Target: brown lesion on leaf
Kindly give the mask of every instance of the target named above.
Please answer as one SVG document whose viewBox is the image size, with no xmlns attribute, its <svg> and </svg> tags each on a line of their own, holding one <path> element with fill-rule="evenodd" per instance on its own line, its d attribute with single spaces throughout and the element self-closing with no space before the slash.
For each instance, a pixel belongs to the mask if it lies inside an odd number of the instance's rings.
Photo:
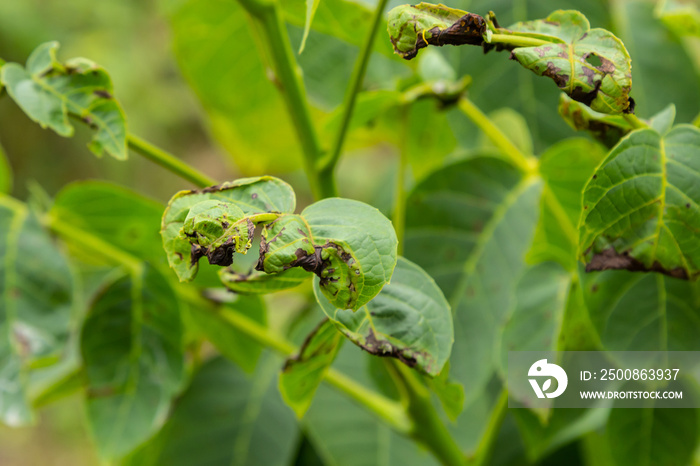
<svg viewBox="0 0 700 466">
<path fill-rule="evenodd" d="M 602 80 L 597 81 L 593 90 L 587 92 L 580 86 L 576 86 L 570 94 L 569 94 L 572 99 L 582 103 L 590 107 L 593 101 L 596 97 L 600 89 L 601 83 L 602 85 Z"/>
<path fill-rule="evenodd" d="M 298 248 L 295 252 L 297 259 L 289 264 L 289 268 L 296 267 L 300 267 L 306 271 L 311 272 L 319 276 L 321 273 L 329 264 L 328 262 L 323 260 L 321 256 L 323 247 L 319 246 L 314 246 L 314 251 L 312 254 L 308 254 L 304 249 Z"/>
<path fill-rule="evenodd" d="M 360 348 L 375 356 L 384 357 L 389 357 L 397 359 L 412 368 L 418 366 L 418 356 L 422 355 L 425 360 L 426 354 L 404 347 L 399 347 L 386 339 L 378 338 L 373 329 L 371 327 L 363 342 L 352 339 Z"/>
<path fill-rule="evenodd" d="M 112 94 L 105 90 L 99 89 L 93 91 L 93 94 L 99 97 L 106 99 L 111 99 L 113 98 Z"/>
<path fill-rule="evenodd" d="M 567 87 L 570 77 L 569 75 L 561 72 L 561 68 L 555 66 L 553 62 L 549 61 L 545 70 L 544 69 L 542 75 L 553 79 L 556 84 L 559 88 L 563 88 Z"/>
<path fill-rule="evenodd" d="M 449 27 L 441 30 L 438 26 L 424 32 L 424 34 L 417 30 L 415 23 L 414 28 L 417 37 L 416 44 L 414 49 L 402 55 L 404 59 L 409 60 L 413 59 L 417 54 L 419 50 L 430 45 L 438 46 L 451 45 L 476 45 L 480 46 L 484 44 L 483 35 L 486 30 L 486 23 L 483 17 L 479 15 L 471 13 L 467 13 Z"/>
<path fill-rule="evenodd" d="M 233 237 L 229 237 L 222 245 L 216 248 L 208 248 L 206 254 L 210 265 L 229 266 L 233 264 L 233 254 L 235 251 L 235 241 Z"/>
<path fill-rule="evenodd" d="M 594 254 L 589 262 L 586 266 L 586 272 L 602 271 L 607 270 L 626 270 L 634 272 L 655 272 L 670 276 L 674 278 L 688 280 L 689 278 L 687 270 L 681 267 L 677 267 L 673 269 L 665 269 L 662 265 L 655 261 L 651 267 L 647 267 L 641 262 L 635 258 L 629 255 L 627 251 L 619 253 L 613 248 L 608 248 L 599 253 Z"/>
</svg>

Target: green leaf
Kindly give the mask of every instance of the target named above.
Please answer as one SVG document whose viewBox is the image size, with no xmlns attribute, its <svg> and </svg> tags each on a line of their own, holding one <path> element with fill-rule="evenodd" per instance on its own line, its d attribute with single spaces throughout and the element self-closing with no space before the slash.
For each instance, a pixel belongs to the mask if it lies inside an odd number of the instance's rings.
<svg viewBox="0 0 700 466">
<path fill-rule="evenodd" d="M 451 421 L 455 422 L 464 409 L 465 393 L 464 386 L 460 383 L 453 380 L 449 377 L 449 360 L 444 368 L 438 376 L 432 379 L 428 379 L 428 383 L 437 396 L 446 414 Z"/>
<path fill-rule="evenodd" d="M 285 215 L 264 227 L 260 250 L 260 259 L 256 269 L 271 273 L 279 273 L 291 267 L 300 267 L 321 277 L 320 287 L 324 296 L 330 301 L 329 305 L 344 309 L 358 309 L 377 295 L 391 278 L 396 262 L 397 238 L 391 222 L 375 208 L 358 201 L 338 198 L 331 198 L 317 202 L 304 209 L 300 215 Z"/>
<path fill-rule="evenodd" d="M 541 182 L 535 177 L 525 177 L 516 168 L 498 158 L 477 157 L 448 166 L 431 175 L 413 189 L 407 201 L 405 253 L 435 279 L 449 301 L 454 313 L 455 343 L 452 353 L 451 375 L 465 386 L 467 403 L 480 393 L 494 374 L 496 359 L 496 338 L 513 304 L 513 292 L 525 267 L 525 255 L 531 244 L 537 220 L 537 204 L 541 190 Z"/>
<path fill-rule="evenodd" d="M 157 436 L 126 461 L 127 466 L 154 466 L 158 465 L 181 466 L 201 465 L 216 466 L 286 466 L 291 464 L 296 450 L 298 431 L 294 416 L 281 399 L 275 382 L 280 360 L 269 356 L 264 358 L 254 374 L 250 377 L 224 358 L 215 358 L 204 363 L 195 375 L 190 386 L 178 402 L 168 422 Z"/>
<path fill-rule="evenodd" d="M 698 284 L 672 278 L 657 274 L 637 274 L 624 271 L 608 271 L 594 274 L 582 274 L 581 281 L 584 291 L 584 297 L 591 321 L 598 334 L 603 347 L 609 351 L 699 351 L 700 345 L 697 336 L 700 331 L 700 320 L 697 315 L 700 304 L 698 300 Z"/>
<path fill-rule="evenodd" d="M 551 416 L 544 422 L 530 410 L 522 409 L 512 410 L 521 436 L 525 445 L 527 455 L 531 463 L 536 463 L 563 446 L 572 442 L 590 432 L 599 430 L 604 427 L 610 413 L 610 408 L 598 407 L 591 409 L 578 409 L 566 408 L 556 409 L 556 401 L 555 406 L 551 411 Z M 599 456 L 594 464 L 598 465 Z"/>
<path fill-rule="evenodd" d="M 539 75 L 549 77 L 554 80 L 558 87 L 573 99 L 589 106 L 596 111 L 607 114 L 616 114 L 634 111 L 629 96 L 632 84 L 631 71 L 631 59 L 623 43 L 609 31 L 599 28 L 591 29 L 587 18 L 580 12 L 573 10 L 558 10 L 549 15 L 546 19 L 517 23 L 508 28 L 513 31 L 530 34 L 538 38 L 547 38 L 552 44 L 535 47 L 518 47 L 513 50 L 513 56 L 521 65 Z"/>
<path fill-rule="evenodd" d="M 165 258 L 161 248 L 161 241 L 158 234 L 163 207 L 161 203 L 149 199 L 123 187 L 109 183 L 94 181 L 81 181 L 66 186 L 57 194 L 51 210 L 51 215 L 62 222 L 87 232 L 123 250 L 154 263 L 161 263 Z"/>
<path fill-rule="evenodd" d="M 625 43 L 630 54 L 634 59 L 634 65 L 632 69 L 632 79 L 634 83 L 637 114 L 650 115 L 661 111 L 672 102 L 678 107 L 678 121 L 691 121 L 696 115 L 700 106 L 700 92 L 698 92 L 697 61 L 695 68 L 690 55 L 691 51 L 684 49 L 681 42 L 654 16 L 654 2 L 622 2 L 615 7 L 615 23 L 628 25 L 620 30 L 621 38 Z M 669 83 L 670 70 L 672 74 L 672 86 Z"/>
<path fill-rule="evenodd" d="M 545 182 L 540 203 L 540 217 L 532 247 L 528 254 L 528 260 L 534 263 L 549 261 L 558 262 L 568 270 L 575 271 L 578 261 L 578 234 L 577 227 L 582 209 L 581 193 L 585 185 L 606 155 L 599 145 L 583 139 L 569 139 L 553 145 L 539 157 L 539 172 Z"/>
<path fill-rule="evenodd" d="M 88 421 L 100 454 L 103 458 L 116 458 L 127 454 L 154 434 L 163 424 L 174 397 L 180 389 L 184 378 L 184 355 L 179 303 L 165 279 L 152 269 L 148 268 L 114 282 L 97 297 L 83 326 L 81 344 L 81 351 L 85 368 Z"/>
<path fill-rule="evenodd" d="M 303 52 L 310 29 L 319 4 L 321 0 L 306 0 L 306 18 L 305 22 L 303 35 L 301 43 L 299 50 L 299 55 Z"/>
<path fill-rule="evenodd" d="M 571 128 L 577 131 L 589 131 L 594 138 L 610 148 L 617 144 L 621 138 L 635 128 L 621 115 L 609 115 L 597 112 L 585 105 L 572 99 L 566 94 L 562 92 L 558 109 L 561 116 Z"/>
<path fill-rule="evenodd" d="M 300 349 L 298 354 L 288 359 L 283 367 L 279 382 L 281 395 L 285 401 L 295 412 L 298 418 L 302 418 L 310 406 L 314 396 L 328 369 L 334 360 L 343 341 L 342 335 L 336 328 L 333 322 L 326 318 L 309 334 Z"/>
<path fill-rule="evenodd" d="M 649 125 L 660 134 L 665 136 L 672 128 L 675 120 L 676 114 L 676 109 L 674 104 L 669 104 L 666 108 L 655 115 L 649 120 Z"/>
<path fill-rule="evenodd" d="M 611 152 L 585 188 L 583 201 L 584 209 L 580 225 L 580 252 L 585 255 L 588 271 L 612 269 L 652 270 L 683 278 L 693 278 L 698 275 L 700 264 L 700 251 L 697 240 L 697 233 L 700 228 L 700 192 L 697 188 L 700 175 L 700 163 L 695 155 L 700 148 L 700 130 L 690 125 L 679 125 L 663 136 L 651 129 L 635 131 L 620 142 Z"/>
<path fill-rule="evenodd" d="M 29 372 L 32 368 L 45 366 L 57 361 L 66 350 L 70 329 L 73 280 L 71 271 L 66 261 L 44 231 L 35 215 L 29 211 L 25 205 L 5 196 L 0 196 L 0 421 L 12 426 L 22 425 L 33 421 L 33 414 L 26 395 Z"/>
<path fill-rule="evenodd" d="M 691 1 L 675 0 L 661 0 L 657 7 L 656 14 L 671 31 L 680 36 L 693 36 L 700 37 L 700 8 Z"/>
<path fill-rule="evenodd" d="M 653 465 L 682 466 L 692 463 L 693 452 L 697 443 L 697 437 L 699 432 L 697 414 L 696 410 L 688 409 L 674 409 L 654 408 L 655 402 L 650 399 L 648 409 L 612 409 L 606 431 L 606 438 L 617 466 L 649 466 Z"/>
<path fill-rule="evenodd" d="M 333 321 L 340 331 L 354 343 L 372 354 L 397 358 L 406 364 L 432 376 L 438 375 L 449 358 L 453 341 L 453 328 L 450 308 L 442 293 L 430 276 L 418 266 L 401 257 L 398 262 L 390 283 L 384 287 L 378 295 L 357 311 L 335 307 L 320 296 L 319 279 L 314 279 L 314 291 L 324 313 Z"/>
<path fill-rule="evenodd" d="M 500 370 L 503 380 L 507 379 L 508 351 L 557 351 L 569 291 L 571 284 L 571 274 L 555 263 L 549 262 L 532 266 L 525 270 L 516 287 L 514 305 L 509 317 L 503 326 L 500 338 Z M 509 397 L 520 399 L 531 396 L 530 390 L 526 394 L 516 392 L 517 387 L 509 387 Z M 527 391 L 532 389 L 527 385 Z"/>
<path fill-rule="evenodd" d="M 325 384 L 319 388 L 312 405 L 302 421 L 305 431 L 314 447 L 325 464 L 337 466 L 402 465 L 419 466 L 438 466 L 438 462 L 428 451 L 406 437 L 394 431 L 383 421 L 336 390 Z M 340 351 L 333 367 L 345 374 L 364 386 L 371 387 L 372 383 L 366 369 L 369 356 L 352 345 L 345 345 Z"/>
<path fill-rule="evenodd" d="M 314 20 L 310 25 L 311 29 L 320 33 L 337 38 L 348 44 L 358 47 L 362 47 L 367 36 L 372 22 L 373 9 L 364 3 L 351 0 L 326 0 L 317 2 Z M 304 0 L 282 0 L 281 3 L 286 21 L 296 26 L 303 27 L 307 24 L 306 15 L 308 3 Z M 373 47 L 375 51 L 385 56 L 394 56 L 389 41 L 376 40 Z"/>
<path fill-rule="evenodd" d="M 247 372 L 252 373 L 255 369 L 263 348 L 258 342 L 228 323 L 227 317 L 230 313 L 235 312 L 245 316 L 253 321 L 266 326 L 267 322 L 265 303 L 258 296 L 250 296 L 234 295 L 233 301 L 221 304 L 215 312 L 204 309 L 189 309 L 189 319 L 203 336 L 214 345 L 219 352 Z"/>
<path fill-rule="evenodd" d="M 483 41 L 483 36 L 486 32 L 486 23 L 481 16 L 461 10 L 449 8 L 441 4 L 435 5 L 423 2 L 416 5 L 405 5 L 397 6 L 388 13 L 388 32 L 395 52 L 403 58 L 409 60 L 415 57 L 420 49 L 432 45 L 440 46 L 448 44 L 455 45 L 469 44 L 481 45 Z"/>
<path fill-rule="evenodd" d="M 297 287 L 310 278 L 309 273 L 302 269 L 294 268 L 286 270 L 277 274 L 270 274 L 254 270 L 248 273 L 240 273 L 230 268 L 219 271 L 220 279 L 227 288 L 237 293 L 250 294 L 268 294 Z"/>
<path fill-rule="evenodd" d="M 168 256 L 168 262 L 175 271 L 181 281 L 191 281 L 197 273 L 199 257 L 193 257 L 191 244 L 183 229 L 189 213 L 194 206 L 205 201 L 221 201 L 228 205 L 233 204 L 247 216 L 265 212 L 276 212 L 285 213 L 294 211 L 296 202 L 294 191 L 287 183 L 275 177 L 258 177 L 241 179 L 201 190 L 182 191 L 173 196 L 163 215 L 161 230 L 164 248 Z M 234 250 L 223 245 L 219 245 L 211 250 L 212 255 L 217 250 L 223 251 L 223 259 L 228 259 Z M 246 231 L 248 226 L 246 221 Z"/>
<path fill-rule="evenodd" d="M 56 60 L 56 52 L 59 46 L 57 42 L 47 42 L 37 47 L 28 59 L 25 67 L 15 63 L 8 63 L 1 67 L 0 79 L 7 89 L 8 93 L 30 118 L 44 128 L 49 127 L 61 136 L 68 137 L 73 136 L 74 128 L 68 121 L 69 114 L 81 119 L 97 132 L 88 146 L 95 155 L 99 156 L 104 152 L 120 160 L 127 159 L 127 128 L 125 116 L 118 102 L 114 99 L 111 79 L 105 70 L 89 60 L 78 58 L 67 61 L 64 65 Z"/>
<path fill-rule="evenodd" d="M 297 148 L 295 133 L 277 86 L 277 78 L 270 74 L 269 64 L 262 59 L 260 51 L 264 41 L 252 20 L 238 2 L 226 0 L 169 0 L 169 16 L 173 37 L 173 47 L 180 69 L 201 102 L 209 119 L 213 135 L 231 155 L 236 164 L 244 174 L 277 173 L 294 170 L 301 166 L 301 153 Z M 269 128 L 260 122 L 274 122 L 274 137 L 270 137 Z"/>
</svg>

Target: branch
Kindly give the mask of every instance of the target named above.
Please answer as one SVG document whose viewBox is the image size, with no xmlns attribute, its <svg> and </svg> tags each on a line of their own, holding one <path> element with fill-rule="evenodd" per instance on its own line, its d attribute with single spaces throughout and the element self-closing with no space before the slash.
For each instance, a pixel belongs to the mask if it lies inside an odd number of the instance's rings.
<svg viewBox="0 0 700 466">
<path fill-rule="evenodd" d="M 136 136 L 129 134 L 127 137 L 127 142 L 130 149 L 175 174 L 199 187 L 215 186 L 216 181 L 200 172 L 171 154 L 159 148 Z"/>
<path fill-rule="evenodd" d="M 315 200 L 337 196 L 334 180 L 321 176 L 317 166 L 322 154 L 322 150 L 312 120 L 307 96 L 302 77 L 301 70 L 296 60 L 279 7 L 278 2 L 261 0 L 240 0 L 241 5 L 259 24 L 264 31 L 263 39 L 266 43 L 267 51 L 275 69 L 277 80 L 290 117 L 295 128 L 302 149 L 304 160 L 304 168 Z"/>
<path fill-rule="evenodd" d="M 463 466 L 467 464 L 467 459 L 447 428 L 438 415 L 432 401 L 429 391 L 418 378 L 414 370 L 396 361 L 392 361 L 397 371 L 401 384 L 400 388 L 406 398 L 408 412 L 413 421 L 412 429 L 409 434 L 425 446 L 446 466 Z"/>
<path fill-rule="evenodd" d="M 343 112 L 341 124 L 328 157 L 322 161 L 321 167 L 323 176 L 328 177 L 333 177 L 334 170 L 340 158 L 344 142 L 350 125 L 358 93 L 360 92 L 364 79 L 378 29 L 382 19 L 385 8 L 388 2 L 387 0 L 380 0 L 374 11 L 371 25 L 360 53 L 356 60 L 343 103 Z"/>
<path fill-rule="evenodd" d="M 537 169 L 537 159 L 531 155 L 527 155 L 520 151 L 502 131 L 471 101 L 465 97 L 461 97 L 458 103 L 459 108 L 463 111 L 466 116 L 472 120 L 492 142 L 505 156 L 508 160 L 525 173 L 530 173 Z"/>
<path fill-rule="evenodd" d="M 508 394 L 506 389 L 503 389 L 492 411 L 486 430 L 477 447 L 472 464 L 475 466 L 483 466 L 489 463 L 495 447 L 499 432 L 506 414 L 508 405 Z"/>
</svg>

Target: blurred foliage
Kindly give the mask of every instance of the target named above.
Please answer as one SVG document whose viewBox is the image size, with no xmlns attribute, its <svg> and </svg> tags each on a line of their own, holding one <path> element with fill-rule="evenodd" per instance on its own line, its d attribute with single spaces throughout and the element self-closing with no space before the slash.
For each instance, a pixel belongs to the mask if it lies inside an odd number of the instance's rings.
<svg viewBox="0 0 700 466">
<path fill-rule="evenodd" d="M 270 81 L 259 33 L 234 0 L 182 0 L 97 2 L 85 0 L 25 0 L 0 2 L 0 58 L 21 63 L 40 42 L 59 40 L 64 55 L 91 57 L 109 71 L 133 132 L 162 146 L 204 172 L 221 180 L 245 175 L 278 174 L 297 187 L 302 208 L 310 199 L 300 167 L 298 143 L 274 83 Z M 598 161 L 603 155 L 591 136 L 575 132 L 558 113 L 560 94 L 547 82 L 508 60 L 507 54 L 487 54 L 475 47 L 447 47 L 423 52 L 409 64 L 392 55 L 386 35 L 380 33 L 353 121 L 345 153 L 338 170 L 341 195 L 371 203 L 387 215 L 392 209 L 399 148 L 405 143 L 410 170 L 407 187 L 417 187 L 410 202 L 416 210 L 431 192 L 429 184 L 447 186 L 452 193 L 480 187 L 474 179 L 500 162 L 473 156 L 495 150 L 461 110 L 434 99 L 405 102 L 405 94 L 420 81 L 433 82 L 470 75 L 469 97 L 527 154 L 539 154 L 548 161 L 565 151 L 574 165 L 584 152 Z M 677 123 L 691 122 L 700 108 L 700 47 L 693 28 L 675 28 L 668 9 L 651 0 L 455 0 L 450 6 L 482 14 L 493 9 L 502 25 L 546 16 L 554 9 L 578 8 L 594 27 L 608 28 L 623 40 L 632 58 L 633 96 L 639 118 L 650 118 L 675 103 Z M 91 136 L 89 129 L 77 127 L 76 138 L 64 139 L 35 125 L 6 97 L 0 104 L 0 188 L 26 200 L 34 179 L 52 196 L 72 181 L 94 178 L 112 181 L 163 202 L 187 184 L 139 157 L 131 156 L 128 163 L 92 157 L 84 146 Z M 347 0 L 321 0 L 303 52 L 298 56 L 318 129 L 325 129 L 321 142 L 327 149 L 338 124 L 339 108 L 374 2 L 358 3 Z M 286 459 L 301 444 L 298 464 L 314 461 L 372 461 L 381 455 L 399 462 L 409 458 L 432 465 L 428 455 L 323 385 L 304 422 L 304 439 L 286 438 L 280 450 Z M 525 458 L 545 464 L 581 464 L 610 448 L 601 428 L 606 419 L 570 413 L 556 414 L 545 427 L 530 413 L 507 416 L 494 464 L 517 464 Z M 0 463 L 19 466 L 42 464 L 79 466 L 98 463 L 74 401 L 43 409 L 37 427 L 12 430 L 0 426 Z M 193 376 L 195 381 L 154 443 L 134 455 L 133 464 L 140 464 L 139 455 L 185 461 L 179 450 L 197 441 L 179 428 L 197 414 L 187 410 L 192 402 L 209 397 L 210 380 L 233 386 L 258 383 L 271 412 L 285 413 L 280 432 L 293 432 L 291 414 L 280 402 L 274 374 L 280 363 L 264 353 L 252 379 L 223 359 L 210 360 Z M 433 257 L 422 257 L 420 223 L 408 216 L 408 256 L 420 263 L 472 318 L 479 318 L 479 308 L 508 308 L 515 297 L 500 291 L 506 282 L 517 290 L 531 285 L 514 273 L 505 277 L 498 271 L 483 277 L 492 288 L 468 282 L 472 296 L 464 300 L 454 289 L 455 276 L 438 259 L 466 262 L 470 257 L 455 257 L 456 246 L 444 241 Z M 463 448 L 473 450 L 492 404 L 498 368 L 479 363 L 470 374 L 455 371 L 454 378 L 466 383 L 465 411 L 451 427 Z M 568 270 L 576 269 L 566 232 L 548 230 L 533 217 L 519 217 L 516 231 L 504 223 L 475 268 L 499 253 L 494 243 L 503 241 L 523 251 L 531 238 L 560 237 L 560 248 L 529 251 L 561 263 Z M 623 293 L 624 308 L 636 308 L 651 319 L 661 315 L 657 296 L 666 296 L 666 279 L 630 278 L 615 271 L 583 282 L 581 287 L 635 287 L 647 294 Z M 557 184 L 566 165 L 549 163 L 543 186 L 529 186 L 520 204 L 537 212 L 536 191 L 543 189 L 542 215 L 553 215 L 545 200 L 550 196 L 564 197 L 571 226 L 576 228 L 577 193 Z M 224 312 L 194 322 L 195 333 L 206 334 L 219 351 L 233 360 L 240 347 L 225 344 L 229 335 L 216 330 Z M 99 207 L 69 187 L 57 198 L 55 212 L 70 206 L 71 222 L 81 223 L 81 214 L 95 216 Z M 307 8 L 301 0 L 282 1 L 294 51 L 299 50 Z M 336 366 L 368 384 L 375 384 L 358 349 L 345 344 Z M 569 286 L 569 295 L 560 312 L 575 313 L 584 303 L 574 284 L 561 280 L 558 270 L 536 270 L 537 274 L 554 278 L 543 299 Z M 468 320 L 457 331 L 457 353 L 494 351 L 491 332 L 467 336 Z M 297 313 L 274 313 L 277 306 L 309 311 L 304 301 L 311 291 L 307 288 L 282 298 L 284 306 L 267 305 L 271 324 L 283 328 Z M 145 255 L 153 254 L 157 239 L 125 227 L 124 244 Z M 210 425 L 211 435 L 242 435 L 245 447 L 264 449 L 265 434 L 250 438 L 225 423 Z M 333 431 L 334 411 L 352 419 L 355 447 L 349 450 L 343 436 Z M 109 198 L 120 216 L 118 197 L 131 196 L 107 185 L 91 185 L 94 198 Z M 142 211 L 128 213 L 147 217 L 152 225 L 160 204 L 141 198 Z M 83 283 L 85 297 L 98 289 L 105 273 L 100 272 Z M 594 167 L 580 162 L 576 181 L 581 183 Z M 613 416 L 613 427 L 645 420 Z M 498 179 L 509 189 L 520 180 L 508 173 Z M 241 400 L 226 400 L 225 411 L 239 412 Z M 536 433 L 521 440 L 518 427 L 530 426 Z M 519 258 L 509 268 L 522 271 L 531 266 Z M 240 346 L 258 356 L 261 348 L 244 341 Z M 607 323 L 593 312 L 593 326 L 599 330 Z M 574 426 L 563 436 L 558 436 L 557 425 Z M 698 429 L 694 420 L 683 417 L 692 432 Z M 231 455 L 213 446 L 209 455 Z M 266 419 L 256 418 L 254 424 L 264 431 Z M 654 423 L 673 422 L 654 413 Z M 589 140 L 557 142 L 575 135 Z M 529 322 L 515 319 L 509 326 L 524 326 Z M 295 322 L 305 329 L 314 318 Z M 475 218 L 470 228 L 478 230 L 482 220 Z M 13 171 L 9 177 L 3 152 Z M 260 310 L 252 318 L 266 321 Z M 625 452 L 634 453 L 634 445 L 625 445 Z M 581 442 L 565 445 L 581 434 Z M 405 134 L 398 122 L 408 122 Z M 404 2 L 391 0 L 389 8 Z M 472 244 L 461 251 L 468 256 Z M 203 355 L 215 352 L 206 346 Z"/>
</svg>

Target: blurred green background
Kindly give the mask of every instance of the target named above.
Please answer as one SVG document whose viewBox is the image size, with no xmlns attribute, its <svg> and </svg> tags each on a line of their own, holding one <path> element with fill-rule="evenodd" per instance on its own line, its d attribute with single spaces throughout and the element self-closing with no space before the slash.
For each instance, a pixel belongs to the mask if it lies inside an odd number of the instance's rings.
<svg viewBox="0 0 700 466">
<path fill-rule="evenodd" d="M 54 39 L 61 43 L 60 59 L 83 55 L 101 64 L 111 73 L 117 95 L 127 114 L 130 131 L 168 150 L 212 177 L 221 180 L 262 173 L 281 176 L 295 186 L 303 207 L 310 199 L 300 164 L 300 154 L 283 107 L 261 64 L 252 58 L 259 52 L 243 23 L 217 17 L 217 8 L 228 9 L 234 0 L 101 1 L 79 0 L 12 0 L 0 2 L 0 58 L 23 63 L 37 44 Z M 650 0 L 513 0 L 472 1 L 458 0 L 449 5 L 482 14 L 493 9 L 502 24 L 543 17 L 557 8 L 579 8 L 595 27 L 609 28 L 623 39 L 633 59 L 633 92 L 639 116 L 646 119 L 672 102 L 677 106 L 677 122 L 689 122 L 700 110 L 699 48 L 673 36 L 652 14 L 656 3 Z M 469 95 L 486 113 L 509 107 L 519 112 L 533 134 L 534 153 L 539 153 L 554 142 L 577 134 L 557 116 L 558 93 L 550 81 L 539 79 L 507 59 L 507 54 L 483 54 L 479 48 L 450 48 L 423 52 L 415 63 L 407 64 L 384 53 L 376 53 L 370 64 L 364 90 L 394 90 L 411 81 L 412 73 L 455 78 L 469 73 L 474 79 Z M 78 125 L 75 138 L 64 139 L 33 124 L 9 99 L 0 99 L 0 140 L 14 172 L 13 196 L 26 200 L 40 188 L 52 195 L 74 180 L 108 179 L 164 202 L 176 191 L 189 187 L 178 178 L 133 154 L 127 164 L 108 157 L 97 159 L 84 147 L 90 137 L 89 130 Z M 43 409 L 40 423 L 34 428 L 12 429 L 0 426 L 0 465 L 85 465 L 98 464 L 84 425 L 78 399 Z M 348 151 L 338 171 L 341 195 L 371 203 L 386 213 L 390 211 L 397 160 L 397 137 L 393 114 L 362 120 L 361 111 L 347 144 Z M 412 131 L 409 150 L 415 181 L 433 168 L 486 144 L 475 128 L 458 110 L 441 110 L 430 102 L 422 102 L 411 110 Z M 312 30 L 305 51 L 299 58 L 319 129 L 334 129 L 333 111 L 342 100 L 361 36 L 344 41 Z M 298 47 L 302 30 L 296 18 L 303 17 L 303 2 L 284 0 L 292 43 Z M 197 36 L 204 24 L 214 24 L 224 36 L 207 49 L 208 35 Z M 388 38 L 382 26 L 376 49 L 387 51 Z M 205 4 L 209 15 L 190 15 Z M 324 131 L 321 137 L 326 145 L 333 131 Z"/>
</svg>

